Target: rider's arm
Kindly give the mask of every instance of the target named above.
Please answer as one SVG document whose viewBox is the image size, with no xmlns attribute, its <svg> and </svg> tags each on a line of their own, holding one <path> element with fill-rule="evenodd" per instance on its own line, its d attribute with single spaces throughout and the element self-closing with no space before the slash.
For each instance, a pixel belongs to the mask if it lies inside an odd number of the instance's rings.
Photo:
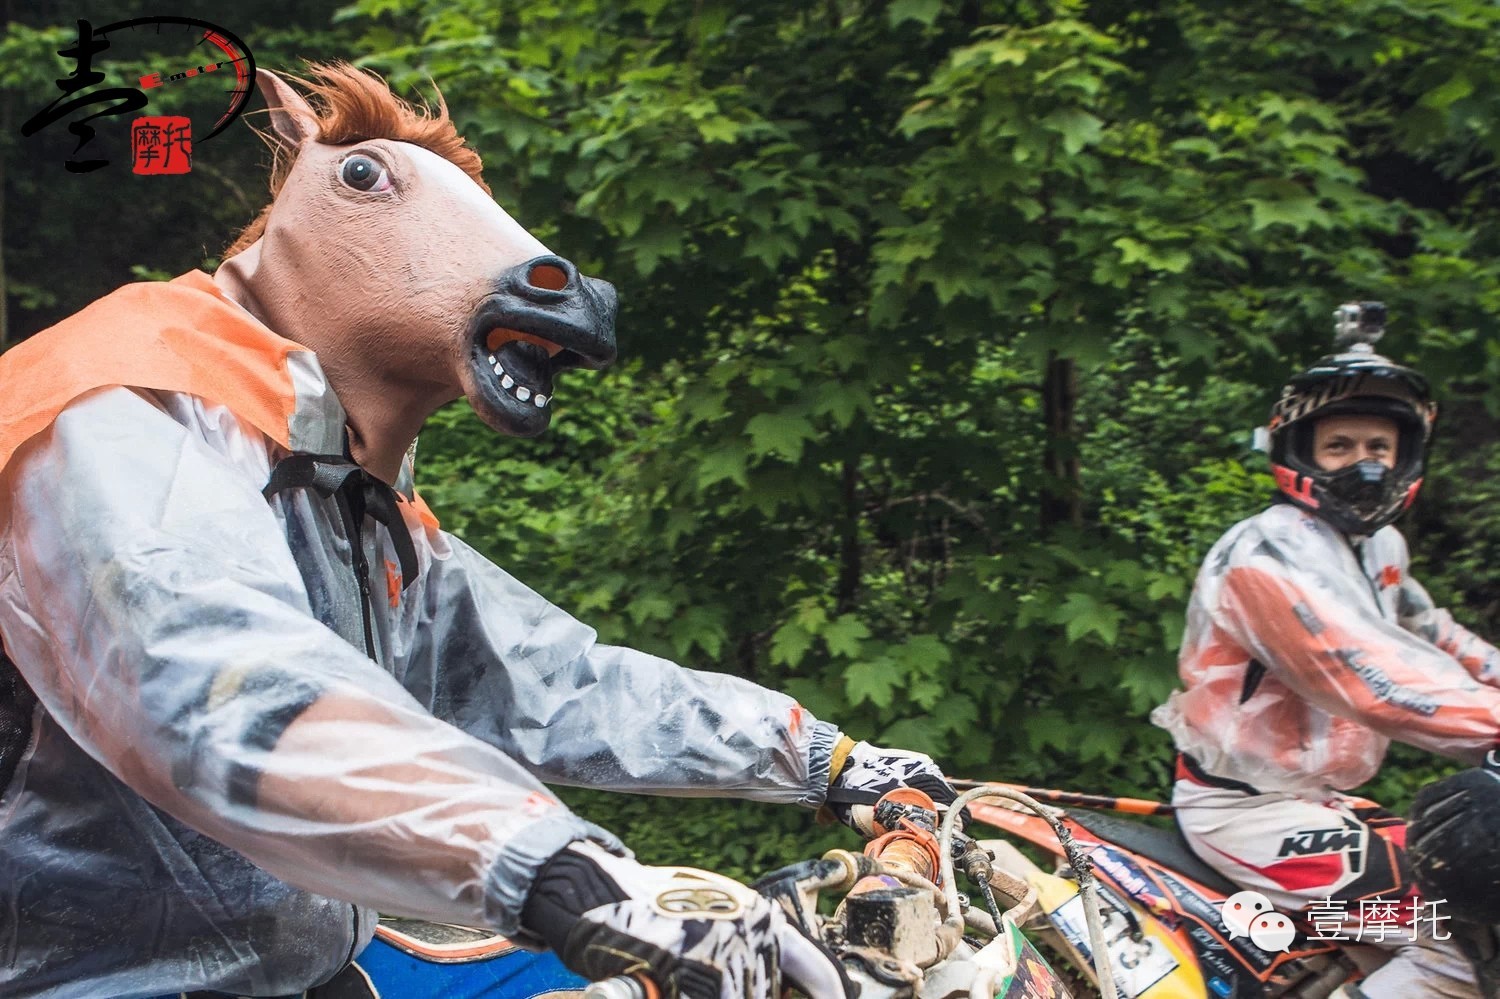
<svg viewBox="0 0 1500 999">
<path fill-rule="evenodd" d="M 416 638 L 405 668 L 405 684 L 440 715 L 520 761 L 548 782 L 647 793 L 742 797 L 815 806 L 823 802 L 839 729 L 816 719 L 791 698 L 731 675 L 693 670 L 633 649 L 597 644 L 595 631 L 551 604 L 456 538 L 442 533 L 432 539 L 436 558 L 425 573 L 423 612 L 430 622 Z"/>
<path fill-rule="evenodd" d="M 1436 607 L 1424 587 L 1408 575 L 1404 575 L 1399 594 L 1400 625 L 1404 628 L 1441 649 L 1456 660 L 1476 679 L 1493 687 L 1500 687 L 1500 650 L 1457 623 L 1446 609 Z"/>
<path fill-rule="evenodd" d="M 1216 623 L 1274 676 L 1312 704 L 1333 715 L 1359 721 L 1387 737 L 1465 760 L 1476 760 L 1500 741 L 1500 691 L 1476 683 L 1450 656 L 1392 622 L 1312 569 L 1300 568 L 1272 554 L 1259 554 L 1224 569 L 1212 610 Z"/>
<path fill-rule="evenodd" d="M 112 388 L 80 399 L 14 458 L 0 480 L 0 631 L 15 662 L 51 716 L 81 747 L 150 802 L 299 888 L 389 912 L 512 931 L 537 870 L 557 851 L 593 830 L 552 798 L 521 765 L 428 712 L 379 667 L 316 619 L 284 535 L 246 466 L 264 459 L 260 438 L 239 432 L 228 448 L 217 448 L 135 392 Z"/>
</svg>

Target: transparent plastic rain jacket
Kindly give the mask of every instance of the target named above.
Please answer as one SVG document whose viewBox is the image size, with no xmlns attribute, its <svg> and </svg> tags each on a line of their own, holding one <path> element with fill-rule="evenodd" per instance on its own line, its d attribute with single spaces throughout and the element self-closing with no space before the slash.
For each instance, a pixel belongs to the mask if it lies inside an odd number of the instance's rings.
<svg viewBox="0 0 1500 999">
<path fill-rule="evenodd" d="M 1500 737 L 1500 652 L 1454 622 L 1408 574 L 1408 551 L 1402 535 L 1392 526 L 1356 543 L 1317 517 L 1288 504 L 1277 504 L 1227 531 L 1207 556 L 1192 593 L 1179 665 L 1184 687 L 1153 713 L 1152 720 L 1173 734 L 1177 747 L 1212 775 L 1246 783 L 1262 791 L 1289 791 L 1317 796 L 1354 787 L 1375 776 L 1392 738 L 1466 761 L 1477 761 Z"/>
<path fill-rule="evenodd" d="M 574 839 L 613 840 L 560 805 L 538 781 L 646 792 L 724 794 L 816 806 L 823 800 L 837 729 L 814 719 L 787 697 L 728 676 L 696 672 L 632 650 L 598 645 L 588 629 L 446 533 L 410 495 L 398 506 L 415 543 L 419 573 L 404 581 L 388 529 L 366 518 L 360 540 L 372 574 L 371 625 L 378 664 L 368 659 L 351 543 L 334 502 L 304 488 L 262 497 L 272 466 L 290 450 L 339 455 L 345 418 L 311 354 L 277 337 L 219 294 L 205 274 L 127 287 L 6 354 L 0 372 L 0 630 L 6 651 L 38 700 L 29 747 L 0 798 L 0 996 L 126 997 L 204 988 L 269 996 L 325 980 L 370 939 L 375 910 L 514 932 L 525 893 L 542 861 Z"/>
</svg>

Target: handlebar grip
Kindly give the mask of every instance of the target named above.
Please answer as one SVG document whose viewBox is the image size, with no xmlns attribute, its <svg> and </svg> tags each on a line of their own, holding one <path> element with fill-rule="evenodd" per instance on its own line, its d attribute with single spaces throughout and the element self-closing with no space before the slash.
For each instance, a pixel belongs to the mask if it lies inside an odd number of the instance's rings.
<svg viewBox="0 0 1500 999">
<path fill-rule="evenodd" d="M 583 991 L 583 999 L 648 999 L 648 992 L 644 984 L 635 976 L 617 976 L 590 983 Z"/>
</svg>

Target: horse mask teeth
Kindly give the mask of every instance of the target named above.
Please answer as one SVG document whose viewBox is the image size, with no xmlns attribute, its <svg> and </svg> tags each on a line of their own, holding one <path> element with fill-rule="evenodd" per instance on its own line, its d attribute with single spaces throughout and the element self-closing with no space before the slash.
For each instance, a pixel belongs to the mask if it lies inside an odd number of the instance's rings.
<svg viewBox="0 0 1500 999">
<path fill-rule="evenodd" d="M 547 430 L 554 408 L 553 381 L 558 372 L 577 367 L 603 369 L 615 360 L 614 320 L 616 297 L 612 285 L 577 273 L 572 263 L 549 254 L 511 266 L 488 280 L 488 290 L 474 306 L 459 345 L 464 362 L 460 374 L 468 400 L 485 423 L 502 434 L 531 438 Z"/>
<path fill-rule="evenodd" d="M 552 393 L 552 379 L 551 360 L 546 349 L 538 345 L 524 341 L 515 340 L 505 343 L 494 354 L 498 365 L 497 378 L 510 377 L 517 384 L 504 387 L 523 401 L 527 401 L 532 395 L 543 394 L 550 397 Z"/>
</svg>

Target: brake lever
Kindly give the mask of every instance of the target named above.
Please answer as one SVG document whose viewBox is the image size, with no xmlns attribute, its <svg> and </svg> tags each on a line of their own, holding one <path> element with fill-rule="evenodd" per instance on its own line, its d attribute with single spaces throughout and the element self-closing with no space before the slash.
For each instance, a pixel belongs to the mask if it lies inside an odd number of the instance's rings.
<svg viewBox="0 0 1500 999">
<path fill-rule="evenodd" d="M 831 852 L 822 859 L 797 862 L 764 875 L 749 886 L 764 897 L 779 904 L 789 917 L 795 920 L 802 930 L 812 936 L 817 936 L 816 910 L 819 893 L 824 890 L 850 889 L 861 877 L 874 873 L 876 866 L 869 858 L 841 850 Z"/>
</svg>

